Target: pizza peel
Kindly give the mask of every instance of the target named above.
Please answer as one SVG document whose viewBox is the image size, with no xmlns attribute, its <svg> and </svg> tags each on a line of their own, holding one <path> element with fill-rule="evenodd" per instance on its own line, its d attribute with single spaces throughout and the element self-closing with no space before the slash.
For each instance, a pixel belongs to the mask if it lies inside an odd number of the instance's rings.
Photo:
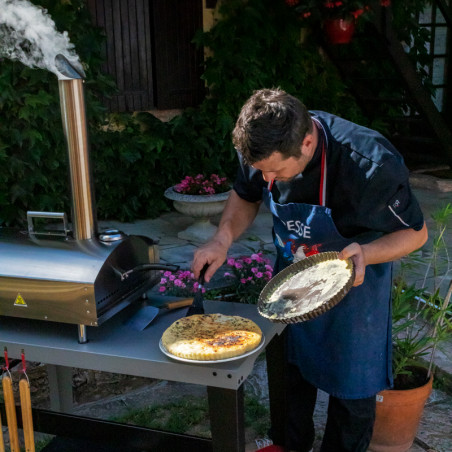
<svg viewBox="0 0 452 452">
<path fill-rule="evenodd" d="M 344 261 L 339 260 L 337 252 L 324 252 L 310 256 L 287 267 L 270 280 L 261 292 L 258 301 L 258 312 L 264 317 L 274 322 L 285 323 L 297 323 L 316 318 L 337 305 L 345 296 L 353 285 L 355 275 L 353 262 L 350 258 Z M 315 267 L 329 261 L 341 261 L 342 270 L 341 279 L 333 272 L 324 274 L 310 284 L 297 291 L 289 287 L 298 281 L 308 280 Z M 330 291 L 322 291 L 326 285 L 333 286 Z M 314 300 L 313 309 L 308 308 Z"/>
<path fill-rule="evenodd" d="M 136 312 L 129 318 L 125 322 L 125 324 L 138 331 L 142 331 L 160 314 L 171 310 L 192 305 L 194 298 L 173 297 L 154 295 L 149 295 Z M 156 306 L 152 305 L 148 303 L 158 304 Z"/>
</svg>

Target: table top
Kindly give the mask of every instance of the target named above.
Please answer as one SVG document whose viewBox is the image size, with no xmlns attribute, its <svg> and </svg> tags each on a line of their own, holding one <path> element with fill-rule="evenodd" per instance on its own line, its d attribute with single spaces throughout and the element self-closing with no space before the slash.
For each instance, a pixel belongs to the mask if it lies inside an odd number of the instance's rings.
<svg viewBox="0 0 452 452">
<path fill-rule="evenodd" d="M 241 359 L 219 363 L 200 364 L 177 361 L 165 355 L 159 348 L 159 341 L 165 329 L 177 319 L 185 316 L 188 308 L 184 308 L 159 314 L 147 328 L 142 331 L 133 330 L 125 321 L 137 310 L 139 306 L 129 306 L 99 327 L 87 327 L 88 343 L 78 344 L 77 325 L 8 317 L 0 317 L 0 347 L 7 347 L 10 358 L 19 358 L 23 348 L 26 360 L 68 367 L 75 367 L 152 378 L 218 387 L 229 389 L 236 389 L 241 385 L 251 372 L 259 351 Z M 222 313 L 228 315 L 237 315 L 249 318 L 258 324 L 262 330 L 265 340 L 262 352 L 272 338 L 283 331 L 285 325 L 271 322 L 259 315 L 255 305 L 229 302 L 204 301 L 205 313 Z"/>
</svg>

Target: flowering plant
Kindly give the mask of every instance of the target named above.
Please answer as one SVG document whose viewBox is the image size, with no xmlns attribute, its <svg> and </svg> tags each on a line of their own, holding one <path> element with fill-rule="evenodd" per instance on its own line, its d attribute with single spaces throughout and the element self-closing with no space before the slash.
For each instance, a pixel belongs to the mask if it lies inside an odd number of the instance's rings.
<svg viewBox="0 0 452 452">
<path fill-rule="evenodd" d="M 211 174 L 209 177 L 199 174 L 194 177 L 190 176 L 186 176 L 180 183 L 174 186 L 174 190 L 179 193 L 193 195 L 209 195 L 227 192 L 230 190 L 230 185 L 226 177 L 221 177 L 216 174 Z"/>
<path fill-rule="evenodd" d="M 178 296 L 191 296 L 199 290 L 199 283 L 194 278 L 194 274 L 189 271 L 180 270 L 174 273 L 170 271 L 161 271 L 162 276 L 159 285 L 159 292 L 165 295 Z M 204 293 L 206 289 L 202 288 L 202 293 Z"/>
<path fill-rule="evenodd" d="M 224 273 L 224 277 L 234 279 L 236 283 L 234 288 L 235 290 L 235 295 L 240 302 L 253 304 L 257 303 L 259 295 L 266 283 L 271 279 L 273 269 L 270 264 L 270 260 L 264 257 L 262 251 L 248 256 L 242 256 L 238 258 L 231 258 L 227 259 L 227 264 L 232 270 Z"/>
<path fill-rule="evenodd" d="M 320 19 L 339 18 L 346 19 L 352 17 L 356 20 L 365 13 L 371 10 L 370 1 L 324 0 L 312 0 L 308 1 L 298 0 L 285 0 L 286 4 L 291 7 L 299 14 L 302 19 L 312 18 L 317 15 Z M 380 0 L 380 5 L 386 7 L 390 5 L 390 0 Z"/>
</svg>

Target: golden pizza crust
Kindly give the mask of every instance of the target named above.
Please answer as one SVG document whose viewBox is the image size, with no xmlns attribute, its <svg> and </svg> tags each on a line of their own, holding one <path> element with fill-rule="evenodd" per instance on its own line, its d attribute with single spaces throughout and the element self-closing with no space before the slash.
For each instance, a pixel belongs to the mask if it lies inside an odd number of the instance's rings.
<svg viewBox="0 0 452 452">
<path fill-rule="evenodd" d="M 183 358 L 203 361 L 218 360 L 239 356 L 254 349 L 260 344 L 262 337 L 262 332 L 258 325 L 248 319 L 237 316 L 229 316 L 221 314 L 204 314 L 185 317 L 176 321 L 163 333 L 162 344 L 170 354 Z"/>
</svg>

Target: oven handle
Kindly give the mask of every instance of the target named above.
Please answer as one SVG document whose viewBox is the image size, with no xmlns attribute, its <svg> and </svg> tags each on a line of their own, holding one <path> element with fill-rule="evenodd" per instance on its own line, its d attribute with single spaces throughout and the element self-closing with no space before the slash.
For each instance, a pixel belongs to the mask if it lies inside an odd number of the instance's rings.
<svg viewBox="0 0 452 452">
<path fill-rule="evenodd" d="M 174 272 L 178 271 L 180 267 L 179 265 L 165 264 L 148 263 L 146 264 L 142 264 L 138 265 L 132 269 L 124 272 L 120 272 L 121 281 L 123 281 L 129 277 L 133 273 L 139 271 L 165 270 Z"/>
<path fill-rule="evenodd" d="M 63 236 L 67 237 L 70 230 L 68 227 L 68 223 L 66 213 L 62 212 L 55 212 L 33 211 L 27 211 L 28 231 L 30 235 L 34 235 Z M 63 231 L 35 231 L 34 226 L 33 219 L 36 218 L 57 219 L 62 221 L 63 225 Z"/>
</svg>

